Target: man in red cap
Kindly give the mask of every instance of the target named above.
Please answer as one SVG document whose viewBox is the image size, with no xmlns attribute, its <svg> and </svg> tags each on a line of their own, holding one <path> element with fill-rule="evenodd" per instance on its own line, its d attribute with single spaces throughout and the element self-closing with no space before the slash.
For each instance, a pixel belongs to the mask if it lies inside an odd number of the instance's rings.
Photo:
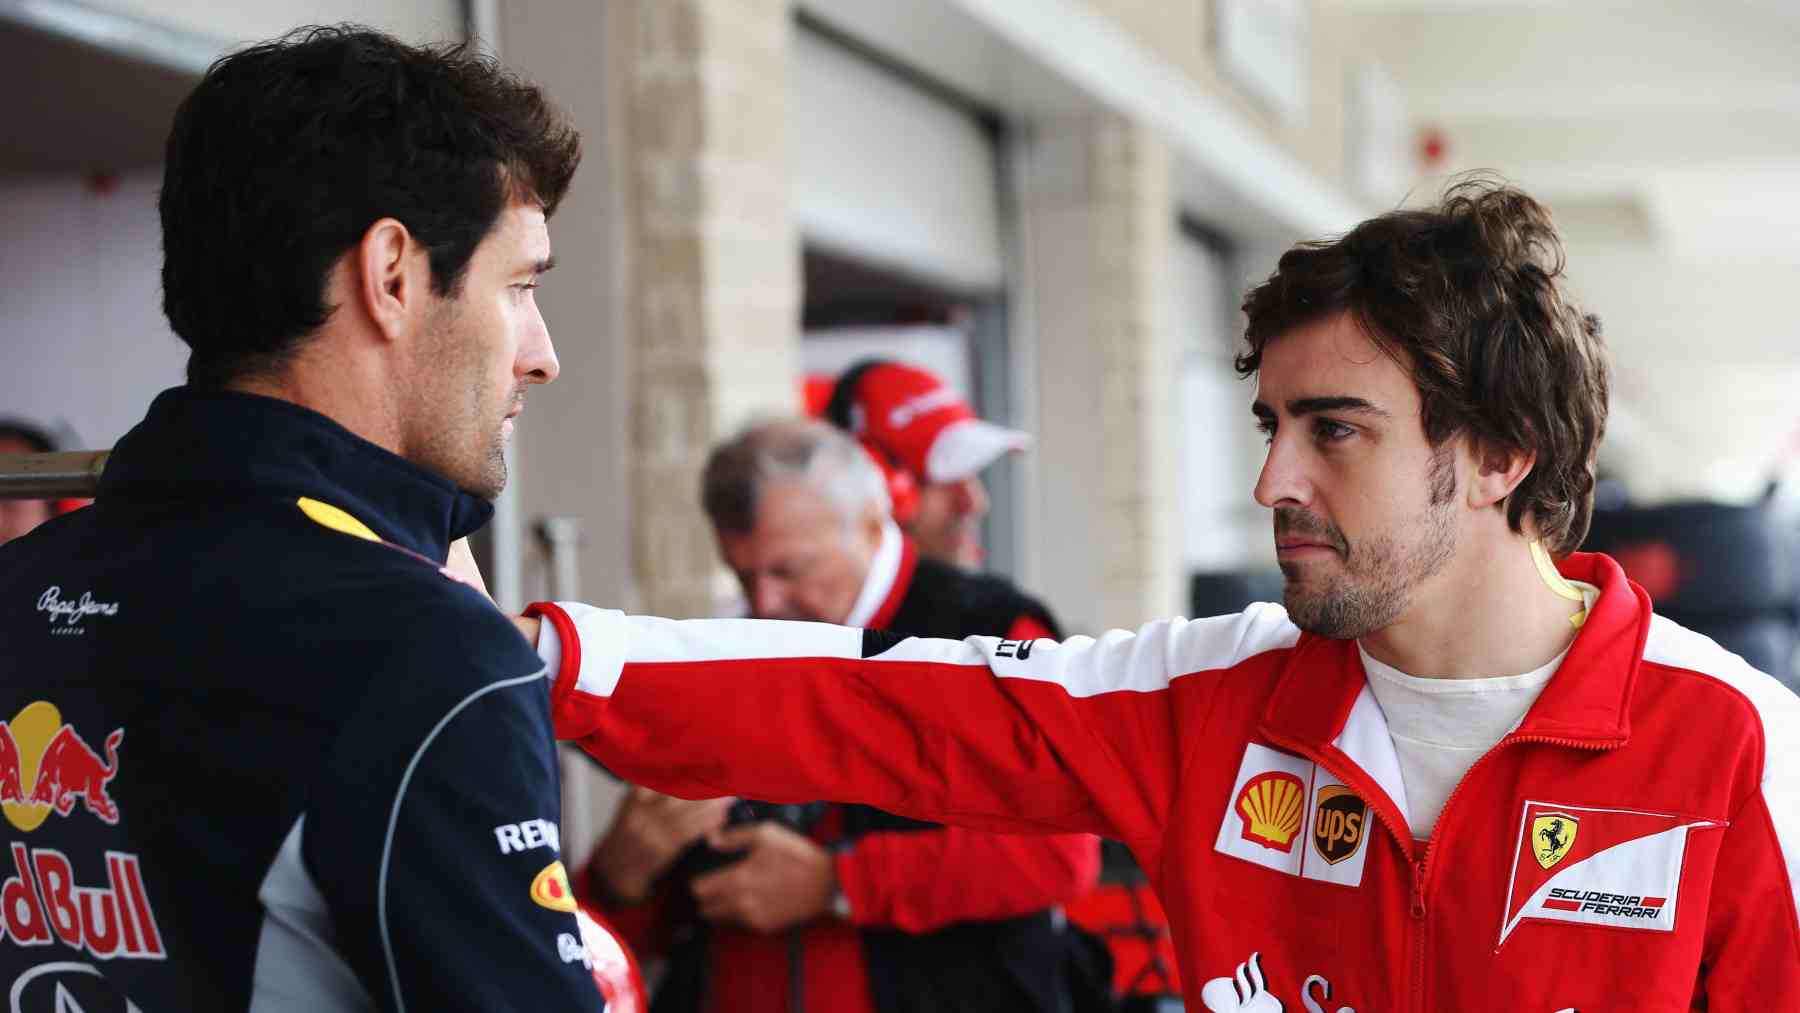
<svg viewBox="0 0 1800 1013">
<path fill-rule="evenodd" d="M 1026 449 L 1032 441 L 1030 435 L 985 421 L 937 376 L 918 367 L 887 360 L 866 360 L 850 368 L 837 382 L 823 414 L 828 421 L 858 436 L 887 474 L 895 519 L 925 555 L 968 568 L 978 568 L 984 559 L 980 526 L 991 505 L 979 474 L 1005 453 Z"/>
</svg>

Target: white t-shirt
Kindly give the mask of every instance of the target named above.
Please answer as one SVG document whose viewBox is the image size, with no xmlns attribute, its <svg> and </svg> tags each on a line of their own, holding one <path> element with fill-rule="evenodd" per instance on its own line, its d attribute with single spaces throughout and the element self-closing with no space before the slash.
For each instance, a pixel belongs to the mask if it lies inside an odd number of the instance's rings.
<svg viewBox="0 0 1800 1013">
<path fill-rule="evenodd" d="M 1409 675 L 1375 659 L 1358 645 L 1371 689 L 1386 718 L 1398 758 L 1406 794 L 1410 832 L 1418 839 L 1428 838 L 1450 794 L 1474 763 L 1517 727 L 1567 655 L 1567 649 L 1541 668 L 1519 675 L 1471 679 L 1428 678 Z"/>
</svg>

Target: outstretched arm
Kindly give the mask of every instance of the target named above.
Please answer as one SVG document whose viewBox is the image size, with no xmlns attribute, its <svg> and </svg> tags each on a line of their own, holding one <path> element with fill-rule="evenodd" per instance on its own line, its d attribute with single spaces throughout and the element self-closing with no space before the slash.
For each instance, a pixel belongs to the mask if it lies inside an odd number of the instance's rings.
<svg viewBox="0 0 1800 1013">
<path fill-rule="evenodd" d="M 1179 619 L 1057 643 L 974 638 L 962 641 L 911 639 L 822 624 L 743 620 L 663 620 L 574 605 L 539 604 L 527 611 L 544 618 L 539 649 L 557 671 L 551 703 L 559 737 L 575 739 L 620 776 L 684 797 L 736 794 L 779 801 L 821 798 L 864 803 L 915 818 L 984 830 L 1081 832 L 1117 837 L 1140 849 L 1158 842 L 1181 769 L 1180 714 L 1205 714 L 1220 671 L 1259 651 L 1290 645 L 1297 634 L 1277 607 L 1195 622 Z"/>
</svg>

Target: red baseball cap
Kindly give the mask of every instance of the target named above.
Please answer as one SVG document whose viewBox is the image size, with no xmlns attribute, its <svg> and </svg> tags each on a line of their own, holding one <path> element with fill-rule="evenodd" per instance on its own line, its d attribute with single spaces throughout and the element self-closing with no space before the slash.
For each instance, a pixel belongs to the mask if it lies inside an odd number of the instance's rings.
<svg viewBox="0 0 1800 1013">
<path fill-rule="evenodd" d="M 854 383 L 847 420 L 850 431 L 879 446 L 925 482 L 955 482 L 975 475 L 1005 453 L 1026 449 L 1033 441 L 1028 434 L 979 419 L 970 406 L 935 375 L 923 369 L 894 362 L 876 362 L 854 370 L 844 380 Z"/>
</svg>

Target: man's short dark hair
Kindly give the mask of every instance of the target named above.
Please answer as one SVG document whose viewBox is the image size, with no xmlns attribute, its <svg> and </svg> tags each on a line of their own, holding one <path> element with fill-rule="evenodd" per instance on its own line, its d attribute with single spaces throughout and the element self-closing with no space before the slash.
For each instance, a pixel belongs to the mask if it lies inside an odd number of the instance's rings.
<svg viewBox="0 0 1800 1013">
<path fill-rule="evenodd" d="M 1483 175 L 1453 183 L 1434 208 L 1391 212 L 1364 222 L 1340 239 L 1302 244 L 1284 254 L 1275 273 L 1245 297 L 1247 351 L 1235 360 L 1240 375 L 1255 374 L 1270 340 L 1331 315 L 1347 312 L 1376 345 L 1409 372 L 1421 395 L 1424 433 L 1433 446 L 1464 433 L 1477 451 L 1534 451 L 1536 463 L 1505 502 L 1508 523 L 1515 532 L 1528 512 L 1546 548 L 1559 557 L 1575 550 L 1585 538 L 1592 515 L 1596 456 L 1608 411 L 1608 370 L 1598 317 L 1581 313 L 1564 290 L 1565 253 L 1546 208 L 1526 194 Z"/>
<path fill-rule="evenodd" d="M 347 26 L 299 28 L 287 36 L 228 55 L 215 63 L 177 110 L 168 143 L 160 209 L 164 238 L 164 309 L 176 334 L 192 348 L 188 378 L 195 386 L 220 386 L 240 377 L 277 370 L 332 313 L 323 296 L 330 267 L 380 218 L 395 217 L 428 251 L 434 292 L 455 295 L 474 251 L 509 204 L 535 203 L 551 214 L 564 194 L 580 160 L 580 138 L 537 89 L 465 46 L 414 47 L 367 28 Z"/>
<path fill-rule="evenodd" d="M 51 431 L 23 419 L 11 417 L 0 417 L 0 441 L 17 441 L 30 447 L 32 453 L 51 453 L 60 449 L 59 442 Z"/>
</svg>

